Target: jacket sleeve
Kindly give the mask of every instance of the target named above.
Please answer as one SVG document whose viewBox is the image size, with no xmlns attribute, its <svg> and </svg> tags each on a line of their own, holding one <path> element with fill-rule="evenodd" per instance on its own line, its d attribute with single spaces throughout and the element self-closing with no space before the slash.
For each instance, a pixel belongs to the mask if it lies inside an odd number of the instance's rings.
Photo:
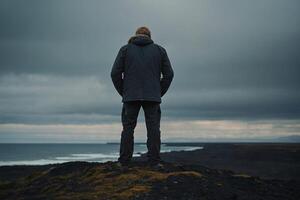
<svg viewBox="0 0 300 200">
<path fill-rule="evenodd" d="M 161 48 L 162 52 L 162 65 L 161 72 L 163 76 L 161 80 L 160 79 L 161 91 L 161 97 L 166 93 L 169 87 L 170 86 L 174 76 L 174 72 L 172 68 L 171 64 L 166 51 L 164 48 Z"/>
<path fill-rule="evenodd" d="M 125 46 L 121 47 L 119 51 L 112 67 L 111 74 L 111 78 L 115 88 L 120 95 L 123 96 L 122 92 L 123 90 L 123 80 L 122 75 L 124 71 L 125 57 Z"/>
</svg>

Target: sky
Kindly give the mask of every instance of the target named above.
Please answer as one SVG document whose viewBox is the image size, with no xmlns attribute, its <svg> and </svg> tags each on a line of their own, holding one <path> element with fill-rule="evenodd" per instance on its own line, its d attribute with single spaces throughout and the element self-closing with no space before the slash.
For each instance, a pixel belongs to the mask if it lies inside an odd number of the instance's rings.
<svg viewBox="0 0 300 200">
<path fill-rule="evenodd" d="M 174 71 L 174 78 L 167 94 L 163 97 L 161 105 L 162 113 L 161 128 L 162 141 L 183 140 L 190 140 L 266 138 L 300 134 L 300 11 L 300 0 L 255 0 L 249 1 L 223 0 L 155 0 L 151 1 L 137 0 L 102 1 L 59 0 L 44 1 L 36 0 L 19 1 L 15 0 L 2 0 L 0 4 L 0 143 L 11 142 L 94 142 L 119 141 L 122 128 L 120 115 L 122 106 L 121 98 L 113 87 L 110 75 L 112 65 L 120 47 L 126 44 L 138 26 L 146 26 L 150 28 L 153 41 L 166 49 Z M 144 122 L 143 110 L 140 110 L 135 136 L 135 141 L 145 141 L 146 133 Z"/>
</svg>

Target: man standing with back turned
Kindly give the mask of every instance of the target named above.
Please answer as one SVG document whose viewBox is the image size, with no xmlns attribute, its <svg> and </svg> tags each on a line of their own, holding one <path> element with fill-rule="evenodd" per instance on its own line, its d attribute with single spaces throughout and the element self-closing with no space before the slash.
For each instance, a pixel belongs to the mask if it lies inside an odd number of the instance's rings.
<svg viewBox="0 0 300 200">
<path fill-rule="evenodd" d="M 167 91 L 173 79 L 174 73 L 165 49 L 152 41 L 150 30 L 146 27 L 139 27 L 134 36 L 129 39 L 128 44 L 121 47 L 116 58 L 111 71 L 111 76 L 114 86 L 119 94 L 121 95 L 123 104 L 121 117 L 123 128 L 121 135 L 120 154 L 118 160 L 121 165 L 124 166 L 128 165 L 131 161 L 134 149 L 134 130 L 136 126 L 140 107 L 142 107 L 144 111 L 147 131 L 147 147 L 148 149 L 147 156 L 149 164 L 154 166 L 161 165 L 160 150 L 161 141 L 160 130 L 160 126 L 161 112 L 160 108 L 161 98 Z"/>
</svg>

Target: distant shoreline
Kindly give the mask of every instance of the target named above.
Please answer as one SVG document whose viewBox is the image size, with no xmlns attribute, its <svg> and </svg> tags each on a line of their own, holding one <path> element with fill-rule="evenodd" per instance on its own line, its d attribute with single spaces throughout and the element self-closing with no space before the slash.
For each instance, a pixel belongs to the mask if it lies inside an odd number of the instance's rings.
<svg viewBox="0 0 300 200">
<path fill-rule="evenodd" d="M 117 147 L 113 144 L 58 144 L 52 143 L 54 144 L 9 144 L 1 145 L 0 160 L 0 166 L 32 166 L 36 165 L 59 164 L 70 162 L 82 161 L 91 162 L 96 162 L 103 163 L 109 161 L 116 161 L 119 155 L 119 144 Z M 161 153 L 176 151 L 192 151 L 198 149 L 202 149 L 202 147 L 193 145 L 168 145 L 162 144 Z M 134 152 L 133 157 L 138 157 L 147 152 L 147 145 L 144 143 L 136 143 Z M 37 154 L 38 151 L 45 152 L 40 154 Z M 7 153 L 3 150 L 9 149 Z"/>
</svg>

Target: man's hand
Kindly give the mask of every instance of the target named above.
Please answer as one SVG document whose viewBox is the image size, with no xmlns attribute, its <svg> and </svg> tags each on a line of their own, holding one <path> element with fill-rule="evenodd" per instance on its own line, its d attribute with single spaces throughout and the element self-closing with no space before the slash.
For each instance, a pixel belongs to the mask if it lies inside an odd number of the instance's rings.
<svg viewBox="0 0 300 200">
<path fill-rule="evenodd" d="M 172 68 L 171 64 L 166 51 L 164 48 L 161 48 L 162 52 L 162 68 L 161 70 L 163 77 L 160 82 L 161 88 L 161 97 L 166 93 L 172 81 L 174 76 L 174 72 Z"/>
<path fill-rule="evenodd" d="M 124 46 L 122 47 L 121 47 L 116 58 L 111 71 L 111 78 L 113 82 L 114 86 L 119 94 L 122 96 L 123 96 L 123 79 L 122 75 L 124 71 L 124 66 L 125 50 L 126 50 Z"/>
</svg>

